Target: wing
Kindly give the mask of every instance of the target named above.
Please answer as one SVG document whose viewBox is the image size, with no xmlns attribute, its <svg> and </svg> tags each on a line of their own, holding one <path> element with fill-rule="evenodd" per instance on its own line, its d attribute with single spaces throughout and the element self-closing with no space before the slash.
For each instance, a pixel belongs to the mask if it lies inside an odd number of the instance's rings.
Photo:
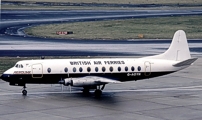
<svg viewBox="0 0 202 120">
<path fill-rule="evenodd" d="M 105 78 L 94 76 L 85 76 L 87 77 L 78 78 L 70 79 L 68 78 L 58 82 L 61 84 L 68 85 L 70 85 L 76 87 L 92 86 L 97 85 L 103 85 L 111 83 L 123 83 L 119 81 L 118 81 Z"/>
<path fill-rule="evenodd" d="M 93 76 L 87 76 L 79 79 L 86 81 L 84 80 L 88 80 L 92 81 L 97 84 L 102 84 L 115 83 L 121 83 L 123 82 L 118 81 L 105 78 L 101 77 Z"/>
</svg>

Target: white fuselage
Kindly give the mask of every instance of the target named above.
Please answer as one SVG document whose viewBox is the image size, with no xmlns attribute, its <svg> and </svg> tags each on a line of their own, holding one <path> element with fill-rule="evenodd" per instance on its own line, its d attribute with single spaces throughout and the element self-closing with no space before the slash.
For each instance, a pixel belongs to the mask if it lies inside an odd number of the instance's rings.
<svg viewBox="0 0 202 120">
<path fill-rule="evenodd" d="M 174 72 L 184 68 L 180 67 L 176 67 L 172 66 L 178 62 L 170 60 L 151 59 L 139 58 L 140 59 L 128 58 L 117 58 L 115 59 L 61 59 L 29 60 L 19 61 L 14 67 L 6 71 L 4 74 L 5 75 L 11 76 L 4 80 L 14 84 L 17 83 L 57 83 L 62 80 L 69 78 L 73 79 L 78 78 L 89 76 L 93 76 L 116 80 L 121 82 L 126 81 L 136 80 L 154 77 Z"/>
</svg>

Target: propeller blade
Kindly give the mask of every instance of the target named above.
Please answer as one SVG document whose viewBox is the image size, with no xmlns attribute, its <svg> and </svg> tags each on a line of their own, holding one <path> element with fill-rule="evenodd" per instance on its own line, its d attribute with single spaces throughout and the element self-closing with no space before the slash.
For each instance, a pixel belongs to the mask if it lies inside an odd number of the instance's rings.
<svg viewBox="0 0 202 120">
<path fill-rule="evenodd" d="M 63 84 L 61 84 L 61 91 L 63 91 Z"/>
</svg>

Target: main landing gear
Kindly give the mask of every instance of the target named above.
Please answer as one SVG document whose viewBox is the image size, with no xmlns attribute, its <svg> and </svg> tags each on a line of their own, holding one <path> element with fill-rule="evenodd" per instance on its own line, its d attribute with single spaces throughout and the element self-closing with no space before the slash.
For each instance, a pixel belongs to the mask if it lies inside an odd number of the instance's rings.
<svg viewBox="0 0 202 120">
<path fill-rule="evenodd" d="M 100 97 L 102 94 L 102 90 L 104 89 L 105 85 L 105 83 L 102 87 L 101 89 L 100 86 L 98 86 L 94 93 L 95 97 Z"/>
<path fill-rule="evenodd" d="M 22 91 L 22 95 L 25 96 L 27 95 L 27 92 L 25 84 Z"/>
<path fill-rule="evenodd" d="M 95 89 L 94 93 L 95 97 L 100 97 L 102 94 L 102 90 L 104 89 L 105 85 L 105 83 L 100 89 L 100 85 L 98 86 L 90 86 L 84 87 L 83 92 L 85 94 L 89 94 L 90 92 L 89 93 L 90 89 Z"/>
<path fill-rule="evenodd" d="M 100 97 L 102 94 L 102 90 L 98 89 L 96 89 L 94 93 L 95 97 Z"/>
</svg>

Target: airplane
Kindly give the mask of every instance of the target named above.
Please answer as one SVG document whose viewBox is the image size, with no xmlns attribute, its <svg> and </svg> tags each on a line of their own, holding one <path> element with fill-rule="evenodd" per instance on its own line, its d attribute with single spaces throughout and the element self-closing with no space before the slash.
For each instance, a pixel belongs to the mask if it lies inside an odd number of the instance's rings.
<svg viewBox="0 0 202 120">
<path fill-rule="evenodd" d="M 106 84 L 113 83 L 122 83 L 128 81 L 138 80 L 151 78 L 168 74 L 184 69 L 193 64 L 193 62 L 197 60 L 197 58 L 191 58 L 186 36 L 185 32 L 182 30 L 177 30 L 174 35 L 170 46 L 167 51 L 161 54 L 147 57 L 137 58 L 105 58 L 71 59 L 50 59 L 28 60 L 23 60 L 16 63 L 15 66 L 9 69 L 2 74 L 1 79 L 7 82 L 11 85 L 16 86 L 23 86 L 22 94 L 26 96 L 27 94 L 26 88 L 26 84 L 62 84 L 66 86 L 83 87 L 83 92 L 88 93 L 91 89 L 95 90 L 94 94 L 99 97 L 102 93 L 102 91 L 105 87 Z"/>
</svg>

